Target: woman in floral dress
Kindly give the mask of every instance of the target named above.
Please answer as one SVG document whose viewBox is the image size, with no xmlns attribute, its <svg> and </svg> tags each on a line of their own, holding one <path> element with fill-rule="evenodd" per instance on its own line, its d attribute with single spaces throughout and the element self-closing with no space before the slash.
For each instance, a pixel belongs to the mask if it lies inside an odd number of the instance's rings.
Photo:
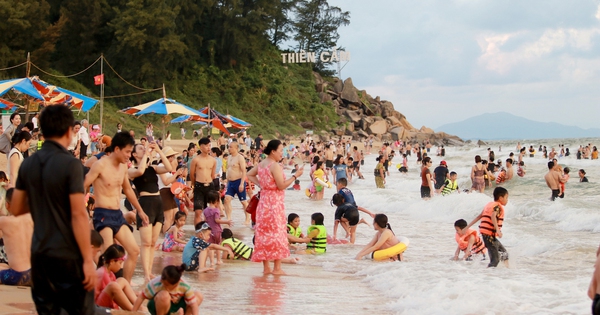
<svg viewBox="0 0 600 315">
<path fill-rule="evenodd" d="M 288 257 L 290 253 L 287 239 L 285 207 L 284 205 L 285 189 L 292 184 L 296 179 L 302 175 L 304 169 L 300 168 L 291 178 L 286 179 L 280 162 L 283 156 L 283 146 L 280 140 L 271 140 L 263 151 L 268 157 L 247 173 L 248 179 L 260 187 L 260 200 L 256 212 L 255 239 L 255 245 L 254 252 L 251 259 L 256 262 L 263 262 L 264 274 L 285 275 L 281 268 L 281 259 Z M 274 261 L 273 269 L 269 266 L 269 261 Z"/>
</svg>

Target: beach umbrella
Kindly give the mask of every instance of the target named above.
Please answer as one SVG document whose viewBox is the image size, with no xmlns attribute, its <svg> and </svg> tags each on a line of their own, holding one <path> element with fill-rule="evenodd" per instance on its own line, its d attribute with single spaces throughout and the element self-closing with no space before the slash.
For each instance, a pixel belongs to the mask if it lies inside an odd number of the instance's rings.
<svg viewBox="0 0 600 315">
<path fill-rule="evenodd" d="M 3 99 L 0 98 L 0 109 L 3 110 L 12 110 L 20 106 L 16 104 L 7 100 Z"/>
<path fill-rule="evenodd" d="M 29 78 L 12 79 L 0 81 L 0 95 L 3 95 L 12 90 L 32 97 L 44 106 L 53 105 L 61 105 L 72 106 L 84 111 L 88 111 L 99 101 L 92 98 L 50 84 L 36 77 Z"/>
<path fill-rule="evenodd" d="M 32 80 L 29 78 L 20 78 L 14 79 L 4 80 L 0 81 L 0 95 L 3 95 L 7 93 L 12 90 L 17 92 L 22 93 L 35 98 L 41 101 L 44 101 L 44 97 L 36 88 L 33 84 Z"/>
<path fill-rule="evenodd" d="M 52 85 L 35 77 L 31 80 L 33 84 L 39 92 L 43 95 L 44 99 L 43 105 L 65 105 L 75 107 L 82 111 L 87 112 L 100 101 L 93 98 L 68 90 Z"/>
<path fill-rule="evenodd" d="M 198 122 L 203 122 L 207 121 L 207 115 L 202 114 L 202 116 L 187 115 L 183 115 L 171 120 L 170 123 L 174 124 L 176 123 L 193 122 L 191 121 Z"/>
<path fill-rule="evenodd" d="M 146 114 L 152 114 L 167 115 L 176 113 L 193 116 L 207 116 L 194 109 L 169 98 L 164 97 L 159 99 L 146 103 L 132 107 L 129 107 L 121 110 L 122 113 L 138 116 Z"/>
</svg>

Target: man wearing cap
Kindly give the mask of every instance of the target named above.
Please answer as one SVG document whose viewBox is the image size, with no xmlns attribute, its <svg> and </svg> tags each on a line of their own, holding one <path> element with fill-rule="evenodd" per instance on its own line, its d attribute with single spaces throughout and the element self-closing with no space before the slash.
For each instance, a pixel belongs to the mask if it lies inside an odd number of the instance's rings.
<svg viewBox="0 0 600 315">
<path fill-rule="evenodd" d="M 444 160 L 442 160 L 439 166 L 434 169 L 435 182 L 434 186 L 436 190 L 437 193 L 441 193 L 441 189 L 444 185 L 445 181 L 448 177 L 449 172 L 447 166 L 447 162 Z"/>
<path fill-rule="evenodd" d="M 194 200 L 194 210 L 195 214 L 194 223 L 196 224 L 201 221 L 202 212 L 207 206 L 206 198 L 209 191 L 214 190 L 218 191 L 219 187 L 215 187 L 213 180 L 216 176 L 216 172 L 217 166 L 216 159 L 210 156 L 211 148 L 211 142 L 209 138 L 205 137 L 199 140 L 200 153 L 191 161 L 190 170 L 190 179 L 193 186 Z"/>
</svg>

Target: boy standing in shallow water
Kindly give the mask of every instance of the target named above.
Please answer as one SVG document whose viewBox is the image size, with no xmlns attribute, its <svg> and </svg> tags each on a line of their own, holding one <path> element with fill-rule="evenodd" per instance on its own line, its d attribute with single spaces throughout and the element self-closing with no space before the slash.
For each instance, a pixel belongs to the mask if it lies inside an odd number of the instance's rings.
<svg viewBox="0 0 600 315">
<path fill-rule="evenodd" d="M 496 187 L 493 193 L 494 197 L 494 201 L 487 204 L 482 212 L 469 224 L 463 229 L 463 233 L 467 232 L 469 228 L 477 222 L 481 220 L 479 227 L 483 241 L 490 257 L 490 262 L 487 267 L 497 267 L 499 261 L 503 261 L 508 268 L 508 253 L 504 247 L 498 239 L 502 237 L 502 233 L 501 229 L 503 225 L 504 213 L 504 206 L 507 204 L 509 195 L 507 190 L 502 187 Z"/>
</svg>

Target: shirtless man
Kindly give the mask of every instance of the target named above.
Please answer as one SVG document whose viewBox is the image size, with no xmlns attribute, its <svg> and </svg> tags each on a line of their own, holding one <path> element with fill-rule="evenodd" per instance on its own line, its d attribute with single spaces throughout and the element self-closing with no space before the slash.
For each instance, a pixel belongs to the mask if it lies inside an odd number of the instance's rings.
<svg viewBox="0 0 600 315">
<path fill-rule="evenodd" d="M 223 152 L 224 154 L 226 147 L 226 146 L 228 142 L 229 141 L 225 138 L 224 133 L 221 133 L 220 137 L 218 138 L 217 143 L 222 153 Z"/>
<path fill-rule="evenodd" d="M 506 161 L 506 181 L 510 180 L 514 177 L 513 160 L 509 158 L 508 158 Z"/>
<path fill-rule="evenodd" d="M 546 181 L 547 186 L 551 189 L 552 193 L 550 200 L 553 201 L 561 194 L 560 187 L 560 182 L 563 181 L 562 177 L 559 172 L 554 171 L 554 162 L 550 161 L 549 163 L 548 161 L 548 169 L 549 169 L 548 173 L 544 177 Z"/>
<path fill-rule="evenodd" d="M 19 216 L 8 216 L 0 217 L 0 238 L 3 238 L 5 251 L 8 258 L 8 265 L 4 264 L 0 264 L 0 284 L 22 286 L 31 286 L 31 246 L 33 231 L 33 221 L 30 213 Z M 10 205 L 13 189 L 13 187 L 6 192 L 6 207 L 10 212 Z"/>
<path fill-rule="evenodd" d="M 127 163 L 131 156 L 135 143 L 133 137 L 125 132 L 119 132 L 111 140 L 113 152 L 107 157 L 101 159 L 93 164 L 85 178 L 84 185 L 86 191 L 92 184 L 94 188 L 95 207 L 93 219 L 94 227 L 104 239 L 103 250 L 113 244 L 113 239 L 117 239 L 127 252 L 127 256 L 123 268 L 123 276 L 127 281 L 131 281 L 133 275 L 140 250 L 133 236 L 133 228 L 128 225 L 120 209 L 121 189 L 125 195 L 140 218 L 144 227 L 148 225 L 149 219 L 142 209 L 132 188 L 128 176 Z"/>
<path fill-rule="evenodd" d="M 236 193 L 243 206 L 245 217 L 244 225 L 250 225 L 251 221 L 250 214 L 245 211 L 248 204 L 246 193 L 246 163 L 244 158 L 238 151 L 238 142 L 231 142 L 229 149 L 230 155 L 227 160 L 227 186 L 224 204 L 226 215 L 228 220 L 231 220 L 232 208 L 231 203 Z"/>
<path fill-rule="evenodd" d="M 194 210 L 195 214 L 194 221 L 194 225 L 202 221 L 202 212 L 207 206 L 207 196 L 208 192 L 214 190 L 218 191 L 219 187 L 215 187 L 213 180 L 216 176 L 216 170 L 217 166 L 216 159 L 210 156 L 209 154 L 211 150 L 211 143 L 209 138 L 206 137 L 199 140 L 200 154 L 193 158 L 190 167 L 190 180 L 193 185 L 194 203 Z"/>
<path fill-rule="evenodd" d="M 325 145 L 325 154 L 324 152 L 325 158 L 325 162 L 326 168 L 325 173 L 327 177 L 331 172 L 332 177 L 333 175 L 333 170 L 332 172 L 333 166 L 334 152 L 332 149 L 330 144 Z"/>
</svg>

